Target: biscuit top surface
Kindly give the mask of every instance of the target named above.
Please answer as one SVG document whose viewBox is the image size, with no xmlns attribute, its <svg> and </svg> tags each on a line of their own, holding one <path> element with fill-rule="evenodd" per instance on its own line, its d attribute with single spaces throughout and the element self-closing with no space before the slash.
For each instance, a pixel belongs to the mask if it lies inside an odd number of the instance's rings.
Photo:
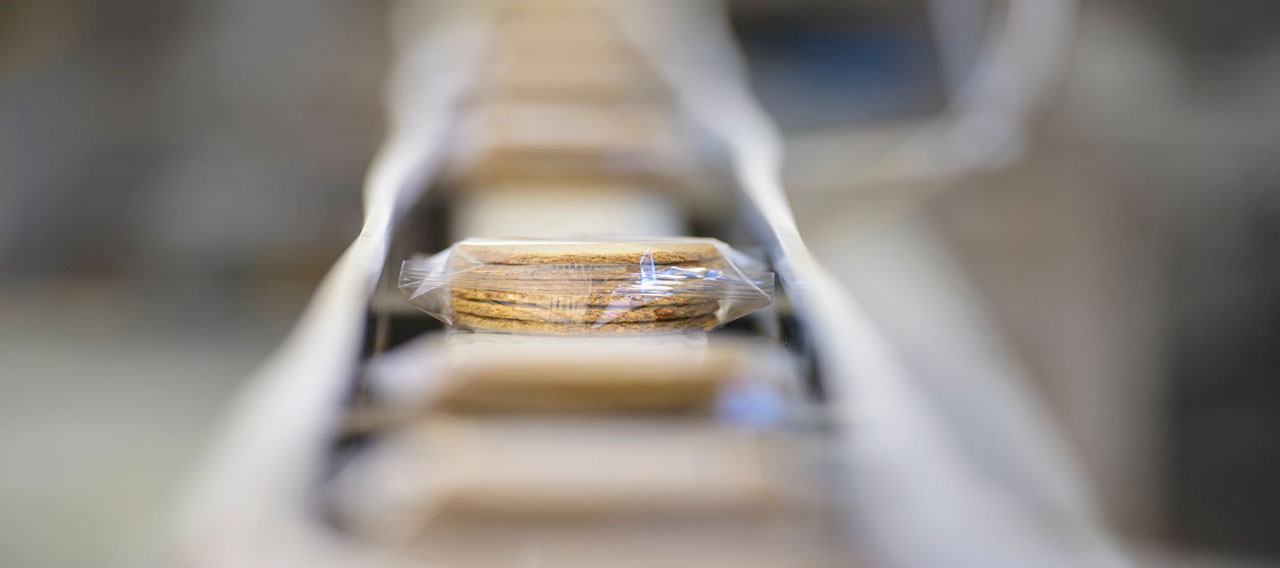
<svg viewBox="0 0 1280 568">
<path fill-rule="evenodd" d="M 523 265 L 558 264 L 570 265 L 579 264 L 672 264 L 710 261 L 721 256 L 715 240 L 706 239 L 685 241 L 607 242 L 535 241 L 523 242 L 507 241 L 459 243 L 455 251 L 456 255 L 482 263 Z"/>
</svg>

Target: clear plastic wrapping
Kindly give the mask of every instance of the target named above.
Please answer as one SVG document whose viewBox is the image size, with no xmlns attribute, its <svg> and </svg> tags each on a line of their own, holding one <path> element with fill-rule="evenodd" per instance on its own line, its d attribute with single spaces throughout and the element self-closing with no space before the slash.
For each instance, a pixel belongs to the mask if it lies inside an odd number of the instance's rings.
<svg viewBox="0 0 1280 568">
<path fill-rule="evenodd" d="M 433 256 L 412 258 L 403 264 L 399 284 L 410 303 L 456 328 L 498 332 L 565 335 L 659 333 L 712 329 L 772 303 L 773 275 L 762 264 L 712 238 L 671 238 L 637 240 L 512 240 L 466 239 Z"/>
<path fill-rule="evenodd" d="M 392 415 L 411 415 L 421 412 L 466 413 L 489 415 L 634 415 L 653 412 L 667 416 L 703 416 L 728 425 L 763 428 L 782 423 L 801 384 L 791 355 L 774 343 L 733 336 L 711 338 L 704 333 L 611 337 L 576 337 L 497 334 L 428 334 L 374 357 L 365 371 L 365 385 L 369 403 Z"/>
</svg>

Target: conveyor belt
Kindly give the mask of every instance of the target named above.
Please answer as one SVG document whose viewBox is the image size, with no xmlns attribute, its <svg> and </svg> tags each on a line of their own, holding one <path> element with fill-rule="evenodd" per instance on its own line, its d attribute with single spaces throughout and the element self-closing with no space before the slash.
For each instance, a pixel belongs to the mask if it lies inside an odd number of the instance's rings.
<svg viewBox="0 0 1280 568">
<path fill-rule="evenodd" d="M 497 0 L 469 3 L 401 1 L 395 20 L 399 57 L 389 90 L 390 135 L 366 179 L 366 226 L 324 281 L 289 340 L 252 380 L 202 470 L 183 518 L 183 559 L 199 566 L 760 566 L 928 566 L 940 556 L 903 546 L 905 529 L 945 549 L 959 565 L 1048 566 L 1053 551 L 1034 541 L 1011 550 L 992 549 L 996 536 L 1035 534 L 1005 525 L 1020 512 L 973 489 L 983 483 L 946 449 L 945 433 L 914 398 L 878 334 L 806 251 L 778 183 L 780 148 L 772 127 L 748 94 L 722 18 L 711 6 L 670 2 L 595 3 L 588 0 Z M 395 288 L 401 262 L 415 252 L 435 252 L 464 237 L 512 235 L 683 234 L 717 237 L 771 264 L 781 278 L 775 305 L 718 331 L 604 340 L 456 332 L 408 305 Z M 980 522 L 957 522 L 958 510 L 939 515 L 935 507 L 966 507 Z M 866 426 L 871 437 L 849 435 Z M 900 474 L 902 495 L 891 495 Z"/>
</svg>

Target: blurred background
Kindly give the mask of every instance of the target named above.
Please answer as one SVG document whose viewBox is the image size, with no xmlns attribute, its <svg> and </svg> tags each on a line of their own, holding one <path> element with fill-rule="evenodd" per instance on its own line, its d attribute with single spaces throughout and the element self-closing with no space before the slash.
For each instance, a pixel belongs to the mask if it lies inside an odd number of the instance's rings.
<svg viewBox="0 0 1280 568">
<path fill-rule="evenodd" d="M 1280 324 L 1280 135 L 1280 3 L 1263 0 L 1040 0 L 735 0 L 728 4 L 759 95 L 789 138 L 787 185 L 801 227 L 817 255 L 869 306 L 920 373 L 949 359 L 973 369 L 1013 369 L 1076 455 L 1110 523 L 1145 565 L 1157 566 L 1280 566 Z M 236 385 L 281 340 L 325 269 L 359 230 L 361 178 L 382 135 L 381 87 L 389 65 L 385 2 L 318 0 L 10 0 L 0 4 L 0 383 L 0 566 L 164 566 L 174 499 Z M 924 325 L 935 309 L 992 332 L 985 344 Z"/>
</svg>

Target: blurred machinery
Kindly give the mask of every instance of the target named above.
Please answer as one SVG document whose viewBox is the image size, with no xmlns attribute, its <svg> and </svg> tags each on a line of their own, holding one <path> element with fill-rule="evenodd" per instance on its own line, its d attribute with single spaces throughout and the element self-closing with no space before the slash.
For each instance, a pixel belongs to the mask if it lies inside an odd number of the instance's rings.
<svg viewBox="0 0 1280 568">
<path fill-rule="evenodd" d="M 781 139 L 750 94 L 723 12 L 714 5 L 638 2 L 608 5 L 559 0 L 467 4 L 403 2 L 395 18 L 398 59 L 389 89 L 390 133 L 366 180 L 364 228 L 324 281 L 286 345 L 255 375 L 203 468 L 184 518 L 183 556 L 206 567 L 241 565 L 265 557 L 288 564 L 407 563 L 422 561 L 456 565 L 517 566 L 531 553 L 541 561 L 639 566 L 934 566 L 948 562 L 990 566 L 1127 566 L 1091 507 L 1087 493 L 1057 443 L 1008 376 L 952 376 L 948 385 L 916 376 L 858 304 L 846 296 L 806 250 L 781 188 Z M 406 308 L 393 289 L 400 260 L 417 249 L 440 250 L 451 240 L 513 231 L 553 236 L 603 230 L 627 236 L 656 230 L 716 236 L 760 255 L 778 274 L 778 306 L 720 332 L 605 341 L 453 332 L 433 340 L 436 322 Z M 1005 58 L 1026 46 L 999 42 L 971 88 L 1005 94 L 1005 105 L 965 104 L 913 134 L 881 176 L 909 175 L 913 158 L 943 165 L 943 177 L 982 166 L 1019 136 L 1027 80 Z M 731 400 L 741 379 L 804 395 L 766 404 L 800 409 L 779 431 L 743 429 L 735 417 L 761 414 Z M 626 360 L 656 361 L 674 357 L 680 349 L 695 349 L 694 361 L 726 359 L 738 370 L 724 376 L 693 364 L 661 367 L 657 377 L 633 379 Z M 726 385 L 721 403 L 692 405 L 669 389 L 706 383 L 705 372 Z M 952 142 L 976 121 L 995 120 L 994 136 Z M 691 413 L 618 418 L 612 412 L 663 410 L 669 404 Z M 968 321 L 940 311 L 927 316 L 961 334 Z M 332 492 L 330 513 L 317 517 L 316 492 Z M 509 357 L 501 373 L 463 369 Z M 646 403 L 649 384 L 667 385 L 657 407 Z M 402 396 L 426 391 L 426 417 Z M 490 417 L 493 409 L 532 411 L 533 418 Z M 388 357 L 407 362 L 392 376 L 379 376 Z M 762 340 L 747 349 L 722 342 L 735 335 Z M 981 442 L 993 430 L 1003 433 L 996 445 Z M 705 414 L 725 403 L 730 414 Z M 586 409 L 591 419 L 564 419 Z M 262 533 L 286 537 L 263 544 Z"/>
</svg>

